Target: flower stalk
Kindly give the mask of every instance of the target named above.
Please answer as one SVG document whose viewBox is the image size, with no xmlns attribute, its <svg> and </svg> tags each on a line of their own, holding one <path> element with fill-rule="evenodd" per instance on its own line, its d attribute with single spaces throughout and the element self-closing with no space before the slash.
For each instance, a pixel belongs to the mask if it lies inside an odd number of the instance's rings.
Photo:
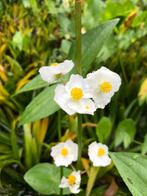
<svg viewBox="0 0 147 196">
<path fill-rule="evenodd" d="M 75 59 L 75 63 L 77 71 L 80 75 L 82 75 L 81 60 L 82 53 L 81 40 L 81 0 L 75 0 L 75 25 L 76 41 L 76 50 Z"/>
<path fill-rule="evenodd" d="M 81 60 L 82 54 L 81 37 L 81 0 L 75 0 L 75 24 L 76 40 L 76 48 L 75 59 L 75 63 L 77 71 L 81 76 L 82 74 Z M 79 170 L 81 166 L 81 157 L 82 141 L 82 115 L 79 114 L 77 117 L 78 117 L 78 131 L 77 129 L 78 135 L 78 159 L 77 166 Z"/>
<path fill-rule="evenodd" d="M 61 134 L 62 136 L 61 129 L 61 112 L 59 109 L 58 114 L 58 138 L 60 142 L 61 140 Z M 62 179 L 63 173 L 63 169 L 61 165 L 60 170 L 60 181 Z M 63 194 L 63 189 L 60 188 L 60 196 L 64 195 Z"/>
</svg>

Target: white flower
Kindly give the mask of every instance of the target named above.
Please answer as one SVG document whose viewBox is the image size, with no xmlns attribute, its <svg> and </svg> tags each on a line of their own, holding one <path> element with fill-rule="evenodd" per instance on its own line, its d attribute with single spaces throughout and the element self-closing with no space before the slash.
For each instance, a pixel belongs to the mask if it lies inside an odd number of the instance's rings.
<svg viewBox="0 0 147 196">
<path fill-rule="evenodd" d="M 101 68 L 94 72 L 87 75 L 87 79 L 86 79 L 88 84 L 89 84 L 91 91 L 92 89 L 93 98 L 95 102 L 97 108 L 101 108 L 103 109 L 110 101 L 115 92 L 118 91 L 121 84 L 121 80 L 120 76 L 116 73 L 111 71 L 105 67 L 101 67 Z"/>
<path fill-rule="evenodd" d="M 51 148 L 51 155 L 53 158 L 56 165 L 57 166 L 64 166 L 66 167 L 70 165 L 73 161 L 77 161 L 78 157 L 78 145 L 70 140 L 68 140 L 65 142 L 60 143 L 55 146 Z"/>
<path fill-rule="evenodd" d="M 50 84 L 54 82 L 62 76 L 69 72 L 74 66 L 73 62 L 70 60 L 65 60 L 64 62 L 60 63 L 56 63 L 52 64 L 49 66 L 44 66 L 39 69 L 39 73 L 40 73 L 42 79 Z"/>
<path fill-rule="evenodd" d="M 94 114 L 95 109 L 96 110 L 94 102 L 90 99 L 92 96 L 86 80 L 81 76 L 77 74 L 75 75 L 71 75 L 70 80 L 65 84 L 67 85 L 58 84 L 55 90 L 55 94 L 54 99 L 57 103 L 64 111 L 70 115 L 72 115 L 76 113 L 85 114 Z"/>
<path fill-rule="evenodd" d="M 108 147 L 105 145 L 100 143 L 94 142 L 90 144 L 88 148 L 88 153 L 89 157 L 93 164 L 93 166 L 97 166 L 100 167 L 100 166 L 104 167 L 109 165 L 110 163 L 111 165 L 111 160 L 108 155 Z"/>
<path fill-rule="evenodd" d="M 72 193 L 76 194 L 80 192 L 79 186 L 80 188 L 81 178 L 80 171 L 75 171 L 71 173 L 67 178 L 63 177 L 62 177 L 60 186 L 58 187 L 63 188 L 69 188 Z"/>
</svg>

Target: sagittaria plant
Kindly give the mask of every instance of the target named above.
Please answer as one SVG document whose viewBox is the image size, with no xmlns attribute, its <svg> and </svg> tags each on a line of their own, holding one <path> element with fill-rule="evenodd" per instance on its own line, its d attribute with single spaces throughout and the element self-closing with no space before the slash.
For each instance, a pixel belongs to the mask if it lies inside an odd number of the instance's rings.
<svg viewBox="0 0 147 196">
<path fill-rule="evenodd" d="M 69 115 L 77 115 L 78 123 L 78 144 L 77 144 L 70 140 L 65 141 L 67 142 L 62 142 L 51 148 L 51 156 L 53 157 L 55 165 L 60 168 L 60 175 L 61 181 L 57 186 L 61 188 L 60 195 L 63 195 L 62 188 L 68 188 L 72 193 L 76 194 L 80 192 L 81 174 L 80 170 L 81 168 L 82 141 L 82 114 L 88 114 L 93 115 L 97 108 L 103 108 L 110 102 L 111 98 L 114 94 L 119 89 L 121 82 L 119 75 L 111 71 L 105 67 L 103 67 L 93 72 L 88 74 L 86 78 L 83 78 L 82 73 L 82 64 L 81 59 L 82 59 L 81 36 L 81 1 L 77 0 L 79 1 L 75 1 L 75 18 L 76 40 L 76 45 L 75 62 L 70 60 L 66 60 L 61 63 L 54 63 L 49 66 L 45 66 L 40 68 L 39 72 L 42 79 L 50 84 L 50 85 L 54 83 L 59 79 L 61 79 L 61 83 L 58 83 L 54 91 L 54 101 Z M 105 144 L 98 143 L 95 141 L 89 145 L 88 154 L 90 159 L 95 167 L 103 167 L 107 166 L 111 164 L 111 160 L 108 155 L 108 148 Z M 63 166 L 67 167 L 72 164 L 73 161 L 78 161 L 77 166 L 71 173 L 64 177 Z M 74 65 L 75 64 L 77 74 L 71 74 L 69 81 L 62 82 L 62 77 L 73 69 Z M 58 113 L 58 123 L 59 131 L 58 129 L 59 138 L 60 140 L 61 134 L 61 127 L 60 110 Z M 87 196 L 90 194 L 91 190 L 87 189 Z M 27 180 L 27 177 L 24 178 Z"/>
<path fill-rule="evenodd" d="M 116 73 L 103 66 L 97 70 L 87 74 L 87 67 L 91 64 L 104 43 L 105 40 L 117 22 L 115 21 L 113 25 L 106 24 L 99 27 L 97 32 L 96 28 L 82 37 L 81 34 L 81 20 L 82 4 L 81 0 L 75 0 L 75 33 L 76 37 L 75 44 L 73 44 L 71 51 L 73 51 L 74 57 L 61 63 L 55 62 L 48 66 L 41 67 L 39 71 L 41 79 L 45 84 L 40 82 L 42 88 L 47 84 L 51 86 L 50 91 L 52 91 L 52 96 L 48 97 L 47 91 L 43 91 L 46 93 L 46 99 L 50 99 L 50 104 L 56 104 L 57 108 L 55 109 L 50 109 L 49 114 L 53 113 L 59 109 L 58 114 L 58 131 L 59 143 L 51 147 L 51 156 L 54 160 L 54 164 L 46 163 L 39 164 L 30 169 L 25 175 L 24 177 L 27 183 L 40 193 L 47 195 L 53 195 L 51 194 L 61 195 L 73 193 L 74 194 L 79 194 L 82 189 L 79 184 L 82 184 L 82 177 L 86 175 L 81 163 L 82 151 L 82 118 L 84 114 L 93 115 L 98 108 L 103 109 L 111 100 L 114 93 L 118 91 L 121 84 L 121 77 Z M 89 176 L 85 195 L 90 196 L 93 186 L 99 171 L 105 167 L 109 170 L 113 164 L 108 151 L 108 146 L 94 140 L 87 148 L 87 154 L 92 164 Z M 73 115 L 77 115 L 78 126 L 77 127 L 77 143 L 70 140 L 61 143 L 61 113 L 60 109 L 61 109 L 70 116 Z M 118 165 L 117 155 L 112 154 L 111 156 L 115 164 Z M 22 114 L 21 123 L 25 123 L 26 120 Z M 28 108 L 30 112 L 32 106 L 27 106 L 25 114 Z M 66 80 L 65 74 L 69 74 L 69 79 Z M 122 172 L 122 167 L 118 167 L 121 174 Z M 132 192 L 134 191 L 130 185 L 128 186 Z M 96 36 L 100 37 L 98 43 Z M 123 158 L 127 163 L 127 158 Z M 76 165 L 72 162 L 77 162 L 77 165 Z M 126 179 L 123 175 L 125 183 Z M 53 84 L 57 84 L 56 85 L 52 87 Z M 30 87 L 29 85 L 28 89 L 32 89 Z M 39 108 L 40 106 L 35 106 Z"/>
</svg>

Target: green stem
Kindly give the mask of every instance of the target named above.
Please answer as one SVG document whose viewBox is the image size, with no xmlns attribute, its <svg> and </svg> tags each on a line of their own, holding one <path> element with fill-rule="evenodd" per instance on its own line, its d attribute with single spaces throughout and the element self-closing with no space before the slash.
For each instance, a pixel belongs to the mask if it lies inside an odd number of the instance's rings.
<svg viewBox="0 0 147 196">
<path fill-rule="evenodd" d="M 59 109 L 58 114 L 58 139 L 60 142 L 61 138 L 61 111 Z"/>
<path fill-rule="evenodd" d="M 75 62 L 76 68 L 78 73 L 81 74 L 82 74 L 81 63 L 82 50 L 81 47 L 81 0 L 75 0 L 75 23 L 76 39 L 76 47 Z"/>
<path fill-rule="evenodd" d="M 81 161 L 82 147 L 82 115 L 79 114 L 78 117 L 78 159 L 77 166 L 79 170 L 81 167 Z"/>
<path fill-rule="evenodd" d="M 76 48 L 75 59 L 75 63 L 77 71 L 80 75 L 82 75 L 81 60 L 82 53 L 81 42 L 81 0 L 75 0 L 75 23 L 76 39 Z M 78 137 L 78 159 L 77 166 L 79 170 L 81 167 L 81 158 L 82 142 L 82 116 L 80 115 L 78 115 L 78 131 L 77 129 Z"/>
<path fill-rule="evenodd" d="M 61 112 L 59 109 L 58 114 L 58 136 L 59 142 L 61 139 L 61 134 L 62 136 L 61 131 Z M 60 167 L 60 181 L 62 179 L 63 173 L 63 169 L 64 168 Z M 63 190 L 61 188 L 60 190 L 60 196 L 64 195 L 63 194 Z"/>
</svg>

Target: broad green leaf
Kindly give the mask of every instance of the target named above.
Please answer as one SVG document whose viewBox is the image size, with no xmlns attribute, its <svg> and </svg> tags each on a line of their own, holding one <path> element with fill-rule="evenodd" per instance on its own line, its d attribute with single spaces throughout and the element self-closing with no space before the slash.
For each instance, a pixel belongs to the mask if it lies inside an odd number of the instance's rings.
<svg viewBox="0 0 147 196">
<path fill-rule="evenodd" d="M 23 114 L 22 115 L 20 120 L 20 124 L 23 124 L 31 122 L 48 116 L 52 114 L 58 110 L 59 108 L 59 107 L 55 102 L 53 98 L 54 98 L 54 92 L 56 85 L 52 85 L 54 86 L 48 87 L 45 89 L 38 95 L 34 98 L 26 108 Z"/>
<path fill-rule="evenodd" d="M 21 93 L 33 90 L 44 87 L 48 86 L 48 83 L 42 80 L 39 74 L 38 76 L 37 76 L 34 78 L 22 88 L 16 93 L 16 95 Z"/>
<path fill-rule="evenodd" d="M 115 133 L 115 145 L 116 147 L 122 143 L 123 143 L 125 148 L 127 148 L 133 140 L 136 132 L 135 122 L 131 119 L 126 119 L 124 120 L 119 123 Z"/>
<path fill-rule="evenodd" d="M 112 128 L 112 123 L 110 119 L 111 118 L 106 117 L 102 117 L 98 123 L 96 129 L 96 133 L 99 140 L 99 142 L 104 143 L 105 143 L 109 136 L 111 132 Z"/>
<path fill-rule="evenodd" d="M 59 187 L 60 181 L 60 168 L 55 166 L 55 165 L 47 163 L 41 163 L 43 164 L 38 164 L 32 168 L 28 171 L 27 172 L 24 177 L 25 181 L 35 190 L 40 193 L 46 195 L 50 195 L 54 194 L 59 195 L 60 191 Z M 65 177 L 66 176 L 69 175 L 72 171 L 69 169 L 64 168 L 63 172 Z M 69 191 L 67 190 L 65 190 L 64 193 L 69 195 Z"/>
<path fill-rule="evenodd" d="M 118 23 L 119 19 L 114 19 L 116 20 L 111 20 L 99 25 L 99 26 L 93 29 L 86 33 L 82 36 L 82 70 L 85 75 L 89 70 L 91 66 L 91 65 L 102 48 L 105 43 L 109 37 L 111 35 L 112 31 L 116 25 Z M 75 49 L 75 44 L 73 44 L 70 51 L 69 57 L 73 59 L 74 59 Z"/>
<path fill-rule="evenodd" d="M 137 153 L 123 153 L 119 152 L 121 153 L 110 153 L 112 159 L 121 176 L 128 187 L 133 196 L 146 196 L 147 194 L 147 156 L 144 156 Z"/>
</svg>

